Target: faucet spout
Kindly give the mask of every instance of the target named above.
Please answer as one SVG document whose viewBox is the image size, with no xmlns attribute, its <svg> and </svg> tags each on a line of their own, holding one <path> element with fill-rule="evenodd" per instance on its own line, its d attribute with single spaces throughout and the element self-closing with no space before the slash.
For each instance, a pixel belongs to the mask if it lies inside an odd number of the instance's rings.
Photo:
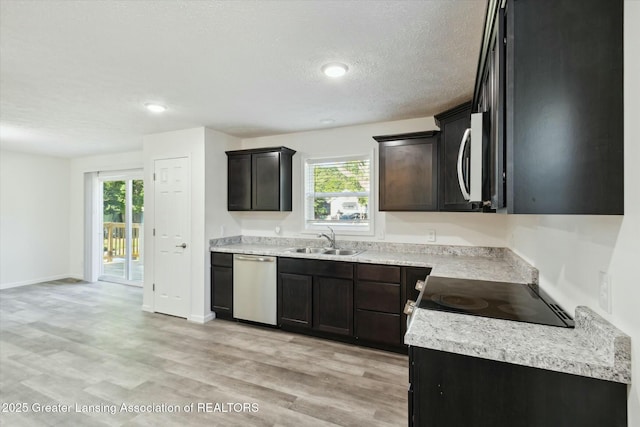
<svg viewBox="0 0 640 427">
<path fill-rule="evenodd" d="M 331 234 L 330 236 L 324 233 L 319 233 L 318 236 L 320 238 L 324 237 L 325 238 L 329 241 L 330 247 L 335 250 L 336 246 L 335 233 L 332 227 L 326 226 L 330 230 Z"/>
</svg>

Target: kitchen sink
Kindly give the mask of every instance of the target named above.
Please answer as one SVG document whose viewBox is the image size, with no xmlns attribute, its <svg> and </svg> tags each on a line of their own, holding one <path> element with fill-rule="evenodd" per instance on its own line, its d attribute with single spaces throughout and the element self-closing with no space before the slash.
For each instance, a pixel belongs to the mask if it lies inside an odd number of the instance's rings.
<svg viewBox="0 0 640 427">
<path fill-rule="evenodd" d="M 287 252 L 297 253 L 318 254 L 332 255 L 347 256 L 351 256 L 359 254 L 364 251 L 353 250 L 349 249 L 334 249 L 320 248 L 304 247 L 302 248 L 295 248 L 287 249 Z"/>
<path fill-rule="evenodd" d="M 325 253 L 326 249 L 322 248 L 303 247 L 305 248 L 294 248 L 286 250 L 289 252 L 302 253 L 316 254 L 320 254 Z"/>
<path fill-rule="evenodd" d="M 329 255 L 341 255 L 346 256 L 355 255 L 361 253 L 362 251 L 353 250 L 347 249 L 329 249 L 325 251 L 322 253 Z"/>
</svg>

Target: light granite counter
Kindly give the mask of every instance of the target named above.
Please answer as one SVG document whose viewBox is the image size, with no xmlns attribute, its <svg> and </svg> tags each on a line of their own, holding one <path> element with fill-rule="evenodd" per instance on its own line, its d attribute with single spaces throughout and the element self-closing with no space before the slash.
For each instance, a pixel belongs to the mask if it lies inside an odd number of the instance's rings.
<svg viewBox="0 0 640 427">
<path fill-rule="evenodd" d="M 539 325 L 527 323 L 422 309 L 415 309 L 404 340 L 409 345 L 537 368 L 629 384 L 631 383 L 631 345 L 630 338 L 587 307 L 577 307 L 575 317 L 575 329 Z"/>
<path fill-rule="evenodd" d="M 273 238 L 245 236 L 236 236 L 228 238 L 210 240 L 210 251 L 219 252 L 298 258 L 331 260 L 335 261 L 427 267 L 432 268 L 431 276 L 524 283 L 537 283 L 538 277 L 537 270 L 506 248 L 406 244 L 379 242 L 338 241 L 340 249 L 355 249 L 363 252 L 353 256 L 299 253 L 289 252 L 292 247 L 321 247 L 324 241 L 317 239 Z"/>
</svg>

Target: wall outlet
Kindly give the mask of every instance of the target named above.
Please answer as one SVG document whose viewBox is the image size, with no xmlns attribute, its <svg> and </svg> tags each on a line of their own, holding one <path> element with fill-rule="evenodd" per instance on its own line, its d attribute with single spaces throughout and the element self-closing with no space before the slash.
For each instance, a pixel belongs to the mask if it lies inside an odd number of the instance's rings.
<svg viewBox="0 0 640 427">
<path fill-rule="evenodd" d="M 603 271 L 599 271 L 599 302 L 600 308 L 604 310 L 608 313 L 612 313 L 611 285 L 611 279 L 609 275 Z"/>
<path fill-rule="evenodd" d="M 436 240 L 436 231 L 432 229 L 428 230 L 426 236 L 427 242 L 435 242 Z"/>
<path fill-rule="evenodd" d="M 224 237 L 225 235 L 225 227 L 226 226 L 222 225 L 220 227 L 220 237 Z"/>
<path fill-rule="evenodd" d="M 280 235 L 281 231 L 281 227 L 280 226 L 276 226 L 274 230 L 274 231 L 276 235 Z"/>
</svg>

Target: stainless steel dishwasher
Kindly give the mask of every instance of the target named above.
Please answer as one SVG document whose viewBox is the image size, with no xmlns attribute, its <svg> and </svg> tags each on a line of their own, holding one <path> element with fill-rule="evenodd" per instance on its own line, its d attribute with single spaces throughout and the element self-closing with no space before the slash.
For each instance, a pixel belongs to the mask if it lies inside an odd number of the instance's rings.
<svg viewBox="0 0 640 427">
<path fill-rule="evenodd" d="M 277 257 L 234 254 L 233 277 L 233 318 L 273 325 L 277 324 Z"/>
</svg>

